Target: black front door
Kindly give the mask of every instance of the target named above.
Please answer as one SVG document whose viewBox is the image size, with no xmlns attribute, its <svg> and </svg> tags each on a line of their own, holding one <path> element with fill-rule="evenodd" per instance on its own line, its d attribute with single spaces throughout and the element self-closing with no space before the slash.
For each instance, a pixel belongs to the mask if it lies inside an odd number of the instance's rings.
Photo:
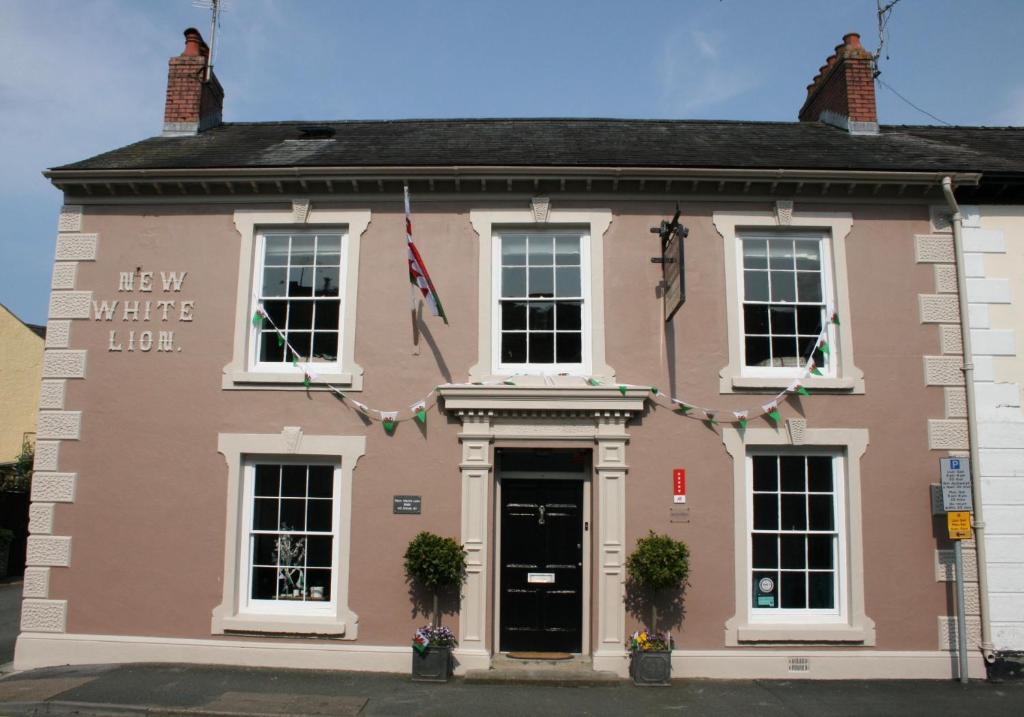
<svg viewBox="0 0 1024 717">
<path fill-rule="evenodd" d="M 501 533 L 501 610 L 500 651 L 550 651 L 581 652 L 583 528 L 583 480 L 524 479 L 502 480 Z"/>
</svg>

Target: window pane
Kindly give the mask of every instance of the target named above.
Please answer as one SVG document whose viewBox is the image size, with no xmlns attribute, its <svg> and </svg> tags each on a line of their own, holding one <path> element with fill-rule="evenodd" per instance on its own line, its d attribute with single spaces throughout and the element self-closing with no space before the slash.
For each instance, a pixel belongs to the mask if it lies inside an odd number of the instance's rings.
<svg viewBox="0 0 1024 717">
<path fill-rule="evenodd" d="M 819 354 L 815 359 L 817 366 L 824 368 L 826 365 L 822 355 L 816 349 L 818 337 L 799 337 L 800 355 L 801 363 L 806 363 L 811 357 L 812 353 Z"/>
<path fill-rule="evenodd" d="M 313 587 L 319 587 L 322 591 L 322 600 L 329 601 L 331 598 L 330 588 L 331 584 L 331 570 L 311 569 L 307 571 L 306 581 L 309 589 L 308 595 L 311 600 L 319 599 L 313 596 Z"/>
<path fill-rule="evenodd" d="M 754 334 L 765 335 L 769 334 L 769 307 L 765 305 L 753 304 L 744 304 L 744 332 L 749 335 Z"/>
<path fill-rule="evenodd" d="M 795 289 L 795 278 L 793 272 L 771 271 L 771 301 L 775 302 L 780 301 L 785 301 L 790 302 L 795 301 L 796 296 Z"/>
<path fill-rule="evenodd" d="M 287 340 L 294 351 L 298 352 L 298 356 L 301 361 L 309 358 L 311 354 L 311 332 L 288 332 L 287 336 Z"/>
<path fill-rule="evenodd" d="M 770 365 L 771 361 L 770 356 L 770 343 L 768 337 L 747 337 L 745 340 L 745 361 L 747 366 L 765 366 Z"/>
<path fill-rule="evenodd" d="M 754 491 L 777 491 L 777 458 L 774 456 L 756 456 L 752 458 L 753 470 L 753 487 Z"/>
<path fill-rule="evenodd" d="M 550 297 L 554 295 L 554 272 L 553 268 L 542 267 L 542 268 L 529 268 L 529 282 L 528 295 L 533 298 L 544 297 Z"/>
<path fill-rule="evenodd" d="M 778 503 L 778 496 L 775 494 L 756 494 L 753 496 L 754 514 L 753 527 L 757 530 L 774 530 L 778 528 L 778 515 L 777 511 Z"/>
<path fill-rule="evenodd" d="M 822 300 L 821 283 L 821 275 L 816 272 L 800 272 L 796 274 L 799 294 L 799 301 L 804 302 L 819 302 Z"/>
<path fill-rule="evenodd" d="M 563 297 L 577 297 L 581 295 L 580 269 L 576 268 L 560 268 L 556 270 L 556 296 Z"/>
<path fill-rule="evenodd" d="M 811 494 L 808 499 L 809 507 L 809 528 L 812 530 L 824 530 L 829 531 L 834 530 L 833 499 L 831 494 Z"/>
<path fill-rule="evenodd" d="M 278 499 L 261 499 L 259 498 L 254 500 L 253 521 L 253 530 L 278 530 Z"/>
<path fill-rule="evenodd" d="M 802 535 L 780 535 L 780 551 L 781 567 L 784 569 L 806 569 L 805 544 L 805 537 Z"/>
<path fill-rule="evenodd" d="M 279 362 L 284 360 L 284 354 L 285 348 L 278 345 L 278 335 L 276 331 L 269 330 L 261 332 L 259 360 L 263 362 Z"/>
<path fill-rule="evenodd" d="M 276 599 L 276 591 L 277 583 L 276 578 L 277 568 L 253 568 L 252 573 L 252 581 L 251 598 L 259 600 Z"/>
<path fill-rule="evenodd" d="M 822 310 L 818 307 L 796 307 L 798 332 L 799 334 L 818 336 L 822 328 Z"/>
<path fill-rule="evenodd" d="M 779 607 L 778 600 L 779 578 L 778 572 L 772 571 L 755 571 L 752 576 L 753 598 L 753 607 L 758 608 L 775 608 Z"/>
<path fill-rule="evenodd" d="M 768 272 L 761 271 L 748 270 L 744 272 L 744 298 L 748 301 L 768 301 L 769 297 L 768 284 Z"/>
<path fill-rule="evenodd" d="M 554 304 L 547 302 L 535 302 L 529 304 L 529 328 L 531 331 L 542 330 L 554 330 Z"/>
<path fill-rule="evenodd" d="M 329 330 L 336 331 L 339 327 L 339 315 L 340 301 L 336 300 L 323 300 L 315 302 L 315 321 L 314 328 L 321 330 Z"/>
<path fill-rule="evenodd" d="M 578 302 L 559 302 L 556 304 L 557 322 L 557 328 L 560 330 L 577 330 L 581 328 L 581 318 L 582 304 Z"/>
<path fill-rule="evenodd" d="M 772 365 L 791 367 L 796 366 L 800 363 L 797 357 L 797 342 L 794 336 L 774 338 L 771 340 L 772 358 L 773 358 Z"/>
<path fill-rule="evenodd" d="M 264 266 L 286 266 L 288 262 L 288 257 L 289 237 L 285 236 L 268 236 L 266 239 L 266 244 L 264 262 Z"/>
<path fill-rule="evenodd" d="M 796 269 L 807 269 L 816 270 L 820 269 L 820 242 L 817 240 L 797 240 L 795 243 Z"/>
<path fill-rule="evenodd" d="M 313 343 L 312 358 L 315 361 L 328 362 L 333 362 L 337 360 L 338 346 L 338 332 L 317 332 L 313 338 Z"/>
<path fill-rule="evenodd" d="M 522 297 L 526 296 L 526 270 L 521 268 L 502 269 L 502 291 L 501 295 L 504 297 Z"/>
<path fill-rule="evenodd" d="M 825 456 L 812 456 L 807 459 L 809 482 L 809 490 L 813 492 L 831 492 L 833 488 L 832 483 L 832 458 Z"/>
<path fill-rule="evenodd" d="M 334 470 L 332 466 L 309 466 L 309 497 L 332 497 L 333 493 L 333 474 Z"/>
<path fill-rule="evenodd" d="M 273 324 L 279 328 L 284 329 L 286 325 L 288 301 L 266 301 L 263 305 L 269 319 Z"/>
<path fill-rule="evenodd" d="M 282 267 L 266 267 L 263 274 L 262 296 L 285 296 L 287 288 L 286 280 L 287 274 L 287 269 Z"/>
<path fill-rule="evenodd" d="M 267 565 L 272 566 L 276 565 L 276 547 L 277 535 L 267 534 L 257 534 L 252 536 L 253 543 L 252 552 L 252 560 L 254 565 Z"/>
<path fill-rule="evenodd" d="M 305 530 L 305 513 L 306 501 L 299 499 L 281 499 L 281 513 L 280 522 L 281 530 L 286 531 L 301 531 Z"/>
<path fill-rule="evenodd" d="M 529 340 L 529 363 L 554 363 L 554 333 L 531 333 Z"/>
<path fill-rule="evenodd" d="M 780 576 L 781 584 L 780 588 L 781 598 L 781 607 L 789 609 L 801 609 L 806 608 L 806 573 L 801 572 L 782 572 Z"/>
<path fill-rule="evenodd" d="M 286 465 L 282 467 L 282 495 L 292 497 L 304 497 L 306 494 L 306 478 L 307 470 L 306 466 Z"/>
<path fill-rule="evenodd" d="M 755 568 L 778 568 L 778 540 L 776 534 L 761 534 L 759 533 L 752 536 L 752 566 Z"/>
<path fill-rule="evenodd" d="M 827 535 L 809 535 L 807 538 L 808 560 L 808 567 L 814 569 L 833 569 L 833 549 L 834 537 Z"/>
<path fill-rule="evenodd" d="M 323 499 L 319 500 L 309 500 L 307 510 L 307 530 L 311 532 L 330 532 L 332 524 L 332 501 Z"/>
<path fill-rule="evenodd" d="M 279 495 L 279 485 L 280 467 L 276 465 L 257 465 L 255 468 L 255 487 L 254 494 L 257 496 L 270 496 L 275 497 Z"/>
<path fill-rule="evenodd" d="M 290 269 L 289 288 L 289 296 L 312 296 L 314 271 L 313 267 L 304 267 L 294 268 Z"/>
<path fill-rule="evenodd" d="M 759 239 L 744 239 L 742 243 L 743 247 L 743 264 L 744 268 L 759 269 L 767 269 L 767 241 Z"/>
<path fill-rule="evenodd" d="M 526 330 L 527 306 L 525 302 L 502 301 L 501 305 L 502 311 L 502 329 L 507 330 Z"/>
<path fill-rule="evenodd" d="M 307 301 L 295 301 L 290 304 L 289 324 L 288 327 L 290 330 L 301 329 L 310 329 L 312 325 L 313 302 Z"/>
<path fill-rule="evenodd" d="M 797 491 L 801 492 L 805 491 L 805 482 L 804 478 L 805 460 L 803 456 L 783 456 L 780 458 L 781 488 L 782 491 L 790 492 Z"/>
<path fill-rule="evenodd" d="M 801 494 L 797 495 L 783 494 L 781 497 L 781 529 L 786 530 L 807 530 L 806 513 L 806 500 L 805 495 Z"/>
<path fill-rule="evenodd" d="M 502 266 L 524 266 L 526 263 L 526 241 L 525 237 L 519 236 L 506 236 L 501 238 L 502 262 Z"/>
<path fill-rule="evenodd" d="M 567 364 L 582 363 L 581 346 L 582 342 L 580 333 L 572 333 L 558 333 L 556 336 L 556 350 L 557 354 L 556 359 L 557 363 Z"/>
<path fill-rule="evenodd" d="M 792 307 L 782 307 L 774 306 L 770 308 L 771 320 L 771 333 L 776 336 L 781 335 L 796 335 L 796 329 L 795 309 Z"/>
<path fill-rule="evenodd" d="M 290 262 L 291 266 L 312 266 L 314 262 L 314 236 L 292 236 Z"/>
<path fill-rule="evenodd" d="M 324 255 L 336 254 L 340 253 L 341 235 L 321 235 L 317 237 L 317 263 L 322 264 L 329 263 L 323 260 Z"/>
<path fill-rule="evenodd" d="M 526 363 L 526 333 L 515 333 L 503 332 L 502 337 L 502 342 L 501 361 L 504 363 Z"/>
<path fill-rule="evenodd" d="M 333 538 L 330 536 L 309 536 L 307 539 L 307 565 L 311 567 L 331 567 L 332 563 L 332 544 Z"/>
<path fill-rule="evenodd" d="M 532 236 L 528 238 L 529 266 L 549 266 L 553 265 L 553 253 L 554 241 L 553 237 L 545 236 Z"/>
<path fill-rule="evenodd" d="M 835 581 L 833 572 L 811 572 L 809 575 L 810 608 L 815 609 L 835 609 Z"/>
<path fill-rule="evenodd" d="M 339 269 L 335 267 L 316 268 L 316 278 L 314 284 L 316 296 L 338 296 L 339 290 Z"/>
<path fill-rule="evenodd" d="M 792 240 L 787 239 L 769 240 L 769 263 L 771 269 L 792 270 L 794 267 L 793 248 L 793 244 Z"/>
<path fill-rule="evenodd" d="M 578 265 L 581 263 L 580 246 L 580 239 L 577 237 L 556 237 L 555 242 L 555 248 L 556 254 L 555 263 L 559 265 Z"/>
</svg>

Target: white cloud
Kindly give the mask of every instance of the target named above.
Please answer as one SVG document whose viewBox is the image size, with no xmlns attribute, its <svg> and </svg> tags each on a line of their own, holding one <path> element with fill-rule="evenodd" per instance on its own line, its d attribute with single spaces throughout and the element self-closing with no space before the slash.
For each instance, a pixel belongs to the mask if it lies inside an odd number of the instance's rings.
<svg viewBox="0 0 1024 717">
<path fill-rule="evenodd" d="M 740 63 L 731 60 L 739 55 L 728 52 L 727 39 L 724 34 L 698 30 L 677 30 L 668 34 L 664 42 L 659 70 L 663 106 L 670 114 L 684 118 L 691 116 L 695 111 L 709 108 L 733 98 L 756 86 L 756 81 Z"/>
</svg>

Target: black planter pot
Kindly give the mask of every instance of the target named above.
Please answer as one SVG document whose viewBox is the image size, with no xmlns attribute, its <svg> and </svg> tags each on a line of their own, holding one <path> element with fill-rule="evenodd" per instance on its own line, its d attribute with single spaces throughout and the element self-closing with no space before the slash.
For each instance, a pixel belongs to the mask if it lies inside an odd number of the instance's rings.
<svg viewBox="0 0 1024 717">
<path fill-rule="evenodd" d="M 451 677 L 453 670 L 452 647 L 442 647 L 430 646 L 423 652 L 412 649 L 412 681 L 433 682 L 447 682 Z"/>
<path fill-rule="evenodd" d="M 631 653 L 630 674 L 635 685 L 642 686 L 669 686 L 671 682 L 671 651 L 635 651 Z"/>
</svg>

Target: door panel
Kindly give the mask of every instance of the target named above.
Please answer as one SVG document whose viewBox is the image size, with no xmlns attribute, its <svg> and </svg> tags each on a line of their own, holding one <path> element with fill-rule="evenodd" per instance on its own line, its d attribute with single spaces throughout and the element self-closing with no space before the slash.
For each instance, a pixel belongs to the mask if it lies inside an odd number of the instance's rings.
<svg viewBox="0 0 1024 717">
<path fill-rule="evenodd" d="M 500 651 L 522 650 L 581 652 L 583 524 L 583 482 L 579 480 L 511 479 L 502 481 L 501 550 L 501 620 Z"/>
</svg>

